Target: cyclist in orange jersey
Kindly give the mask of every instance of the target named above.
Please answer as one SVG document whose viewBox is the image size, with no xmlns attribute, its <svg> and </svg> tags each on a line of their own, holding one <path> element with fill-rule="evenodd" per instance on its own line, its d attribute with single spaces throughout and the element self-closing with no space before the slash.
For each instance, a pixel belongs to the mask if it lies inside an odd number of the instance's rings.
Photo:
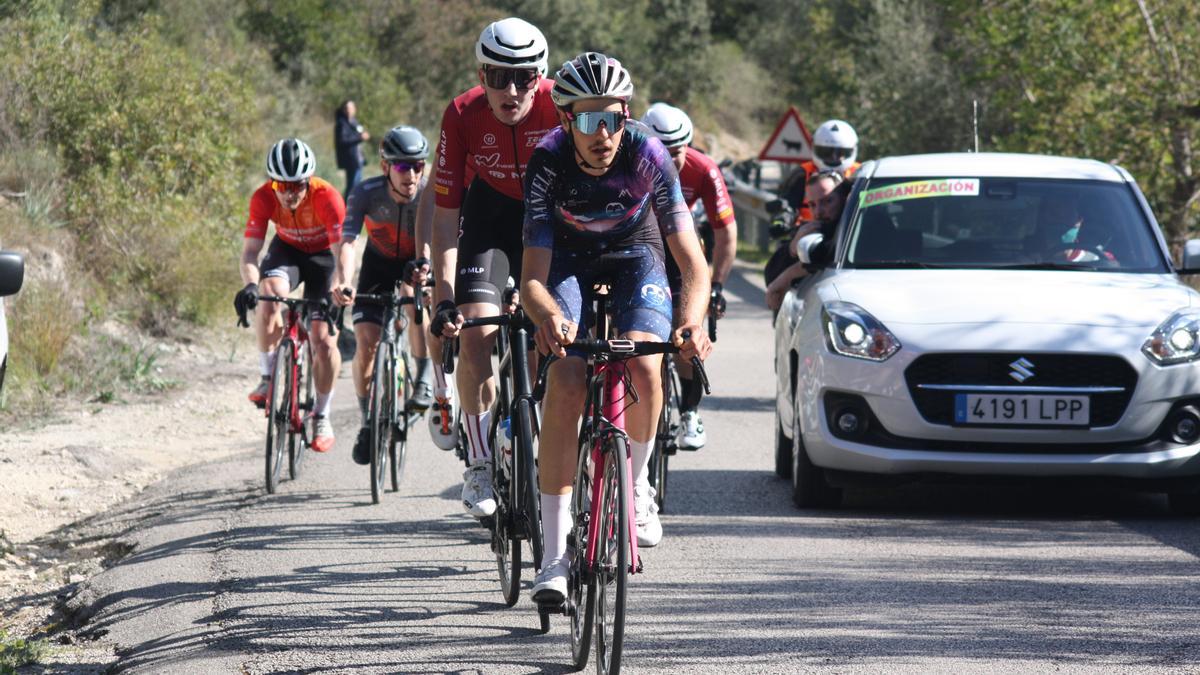
<svg viewBox="0 0 1200 675">
<path fill-rule="evenodd" d="M 327 299 L 335 277 L 345 205 L 340 193 L 326 181 L 315 177 L 315 158 L 310 147 L 299 139 L 287 138 L 275 144 L 267 155 L 267 182 L 258 188 L 251 198 L 240 268 L 245 287 L 235 296 L 235 307 L 241 312 L 259 305 L 254 322 L 260 353 L 261 381 L 248 397 L 258 406 L 265 405 L 276 349 L 283 334 L 283 324 L 278 303 L 270 302 L 257 303 L 257 294 L 285 296 L 302 281 L 305 287 L 304 297 L 313 300 Z M 315 432 L 311 447 L 318 452 L 326 452 L 334 446 L 334 433 L 329 417 L 333 390 L 340 364 L 340 356 L 329 328 L 329 318 L 324 311 L 313 311 L 310 331 L 316 399 L 314 410 Z M 260 264 L 259 260 L 269 222 L 274 224 L 276 234 Z"/>
</svg>

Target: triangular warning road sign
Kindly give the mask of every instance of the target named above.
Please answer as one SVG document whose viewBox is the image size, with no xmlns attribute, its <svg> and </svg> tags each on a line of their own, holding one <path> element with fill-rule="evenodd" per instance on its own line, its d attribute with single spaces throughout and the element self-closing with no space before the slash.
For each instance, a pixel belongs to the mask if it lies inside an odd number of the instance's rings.
<svg viewBox="0 0 1200 675">
<path fill-rule="evenodd" d="M 805 126 L 796 108 L 792 105 L 779 122 L 774 132 L 758 156 L 760 160 L 772 160 L 799 163 L 812 158 L 812 138 Z"/>
</svg>

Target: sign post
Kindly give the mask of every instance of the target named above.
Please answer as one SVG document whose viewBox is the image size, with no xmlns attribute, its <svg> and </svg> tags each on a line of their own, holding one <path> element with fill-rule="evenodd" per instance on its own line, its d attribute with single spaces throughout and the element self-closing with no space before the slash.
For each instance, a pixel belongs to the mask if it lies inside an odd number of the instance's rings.
<svg viewBox="0 0 1200 675">
<path fill-rule="evenodd" d="M 800 163 L 812 158 L 812 138 L 805 126 L 795 106 L 790 106 L 788 110 L 780 120 L 776 128 L 759 155 L 759 160 L 772 160 L 793 163 Z"/>
</svg>

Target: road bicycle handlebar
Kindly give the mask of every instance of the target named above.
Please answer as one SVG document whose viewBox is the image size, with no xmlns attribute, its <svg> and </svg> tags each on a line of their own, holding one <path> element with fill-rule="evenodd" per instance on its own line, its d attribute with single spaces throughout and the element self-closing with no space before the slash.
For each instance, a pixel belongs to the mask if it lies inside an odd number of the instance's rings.
<svg viewBox="0 0 1200 675">
<path fill-rule="evenodd" d="M 621 360 L 652 354 L 675 354 L 681 352 L 680 348 L 669 342 L 637 341 L 622 339 L 597 340 L 591 339 L 577 339 L 565 348 L 593 356 L 613 358 Z M 550 364 L 559 358 L 551 354 L 540 363 L 536 386 L 534 390 L 534 399 L 541 400 L 544 396 L 546 375 Z M 691 362 L 697 376 L 700 380 L 706 394 L 711 394 L 710 384 L 703 363 L 699 357 L 693 355 Z M 691 337 L 685 333 L 684 338 Z"/>
<path fill-rule="evenodd" d="M 393 294 L 374 294 L 360 293 L 355 295 L 355 302 L 363 301 L 367 304 L 371 304 L 383 306 L 391 306 L 398 309 L 406 305 L 413 305 L 415 309 L 415 322 L 419 325 L 423 323 L 423 306 L 418 296 L 401 297 Z"/>
<path fill-rule="evenodd" d="M 519 311 L 515 313 L 507 313 L 494 316 L 466 319 L 459 330 L 485 326 L 510 326 L 514 320 L 520 320 L 524 322 L 526 328 L 531 331 L 535 328 L 532 323 L 523 312 Z M 453 343 L 449 340 L 443 338 L 443 348 L 442 353 L 443 371 L 448 374 L 453 373 L 454 368 L 453 357 Z"/>
<path fill-rule="evenodd" d="M 259 294 L 257 297 L 258 301 L 277 302 L 285 305 L 292 311 L 296 311 L 302 307 L 308 307 L 323 310 L 328 314 L 330 310 L 330 302 L 324 299 L 320 300 L 316 300 L 304 298 L 296 298 Z M 329 327 L 331 336 L 337 336 L 337 331 L 336 322 L 331 319 L 326 322 Z"/>
</svg>

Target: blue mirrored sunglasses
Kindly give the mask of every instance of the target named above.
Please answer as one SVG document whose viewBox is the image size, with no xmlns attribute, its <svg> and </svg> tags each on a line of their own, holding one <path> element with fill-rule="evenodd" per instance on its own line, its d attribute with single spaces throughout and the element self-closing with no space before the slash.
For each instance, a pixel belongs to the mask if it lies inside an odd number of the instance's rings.
<svg viewBox="0 0 1200 675">
<path fill-rule="evenodd" d="M 597 132 L 601 124 L 604 124 L 609 133 L 613 134 L 622 129 L 627 118 L 627 114 L 622 111 L 602 111 L 598 112 L 585 112 L 573 113 L 569 116 L 576 128 L 582 133 L 590 135 Z"/>
</svg>

